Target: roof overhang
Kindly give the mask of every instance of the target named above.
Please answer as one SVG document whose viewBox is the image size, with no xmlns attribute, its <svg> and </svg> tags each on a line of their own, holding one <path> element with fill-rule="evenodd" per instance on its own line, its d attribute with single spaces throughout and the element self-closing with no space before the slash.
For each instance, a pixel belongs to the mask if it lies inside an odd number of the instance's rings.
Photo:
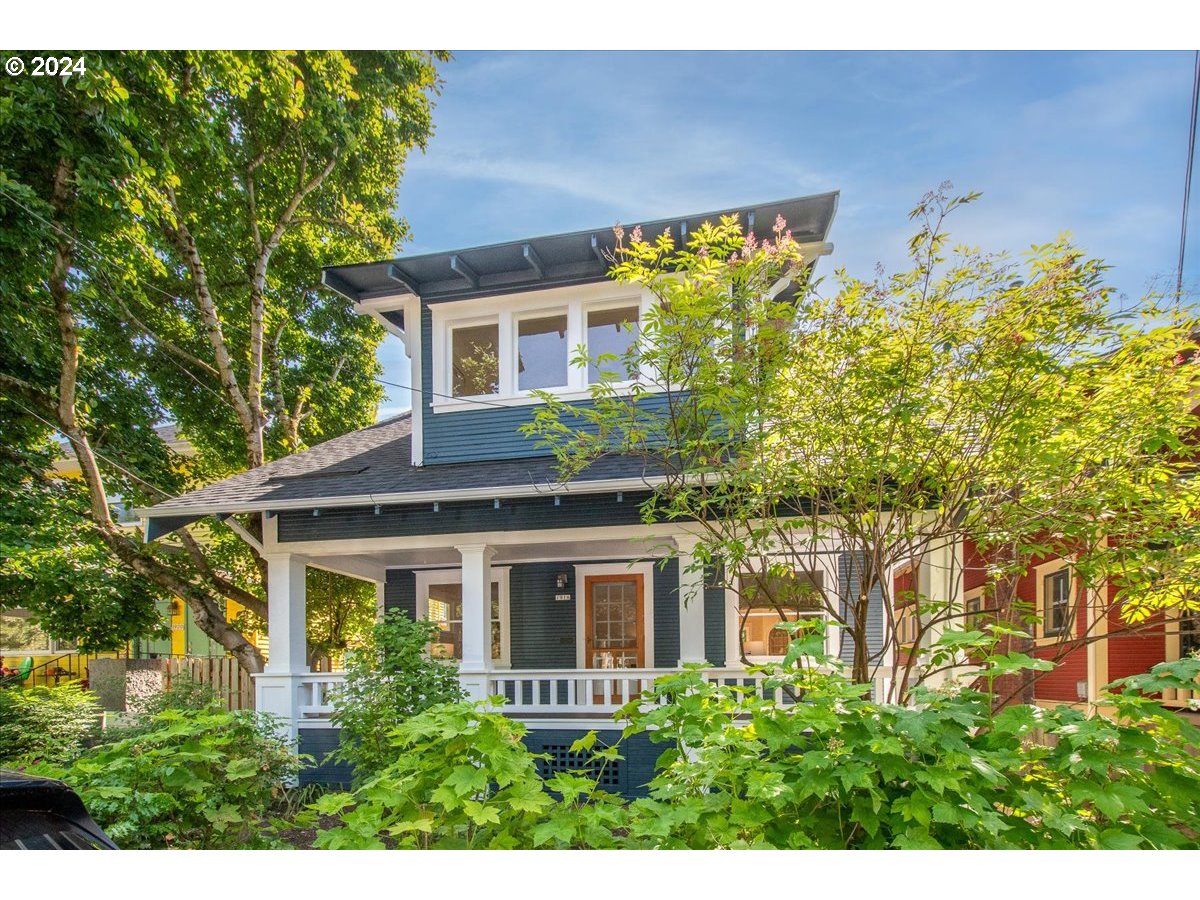
<svg viewBox="0 0 1200 900">
<path fill-rule="evenodd" d="M 587 494 L 649 489 L 665 482 L 665 476 L 610 479 L 582 480 L 556 484 L 550 483 L 484 487 L 467 489 L 368 494 L 328 497 L 315 496 L 272 502 L 267 498 L 236 503 L 213 503 L 184 506 L 138 508 L 133 511 L 146 523 L 146 540 L 151 541 L 206 516 L 224 516 L 243 513 L 357 507 L 376 505 L 406 505 L 486 499 L 512 499 L 570 494 Z"/>
<path fill-rule="evenodd" d="M 375 316 L 378 308 L 371 305 L 375 300 L 403 304 L 406 298 L 418 298 L 431 303 L 595 282 L 605 279 L 614 257 L 616 238 L 611 227 L 531 238 L 446 252 L 411 256 L 361 264 L 326 267 L 322 274 L 322 282 Z M 689 233 L 704 221 L 716 221 L 723 216 L 737 215 L 746 230 L 768 235 L 777 217 L 782 217 L 808 257 L 826 255 L 832 248 L 826 241 L 838 201 L 838 192 L 821 194 L 640 223 L 645 235 L 656 235 L 669 231 L 678 246 L 686 243 Z"/>
</svg>

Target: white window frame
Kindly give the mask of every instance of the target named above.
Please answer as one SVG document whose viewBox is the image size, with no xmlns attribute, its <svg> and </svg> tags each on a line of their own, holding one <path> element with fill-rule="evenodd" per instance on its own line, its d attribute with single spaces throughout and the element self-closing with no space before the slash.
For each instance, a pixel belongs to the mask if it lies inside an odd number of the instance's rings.
<svg viewBox="0 0 1200 900">
<path fill-rule="evenodd" d="M 0 647 L 0 656 L 7 658 L 22 656 L 52 656 L 60 653 L 56 640 L 41 629 L 39 624 L 39 628 L 46 636 L 47 646 L 43 648 L 16 648 Z M 16 614 L 20 613 L 25 615 L 12 615 L 13 618 L 36 619 L 37 617 L 24 607 L 10 607 L 3 610 L 4 615 Z M 67 653 L 76 652 L 72 649 L 60 652 Z"/>
<path fill-rule="evenodd" d="M 789 563 L 795 573 L 821 572 L 822 576 L 822 586 L 826 607 L 836 604 L 840 595 L 839 566 L 839 554 L 835 553 L 798 554 L 773 554 L 766 559 L 769 564 Z M 736 666 L 741 664 L 741 611 L 738 591 L 727 587 L 726 592 L 726 666 Z M 819 612 L 804 613 L 805 618 L 819 616 L 827 621 L 825 653 L 830 656 L 838 656 L 840 630 L 832 625 L 834 619 L 826 608 Z M 745 658 L 753 665 L 783 661 L 784 656 L 752 655 Z M 743 572 L 747 574 L 762 570 L 758 564 L 745 567 Z"/>
<path fill-rule="evenodd" d="M 510 567 L 491 566 L 491 582 L 498 584 L 499 602 L 499 616 L 501 643 L 501 656 L 492 660 L 493 667 L 506 669 L 511 667 L 509 596 L 509 579 Z M 416 608 L 416 616 L 418 620 L 428 620 L 428 595 L 430 586 L 450 584 L 462 584 L 462 569 L 415 570 Z"/>
<path fill-rule="evenodd" d="M 457 330 L 496 324 L 498 333 L 498 345 L 500 352 L 498 363 L 498 391 L 494 394 L 481 394 L 458 398 L 463 403 L 475 399 L 488 399 L 505 395 L 505 332 L 504 323 L 495 315 L 478 315 L 473 317 L 457 320 L 447 324 L 444 337 L 443 374 L 445 390 L 441 392 L 448 395 L 453 393 L 453 333 Z"/>
<path fill-rule="evenodd" d="M 581 304 L 581 343 L 585 345 L 590 362 L 593 355 L 591 348 L 587 343 L 588 323 L 588 317 L 593 312 L 600 312 L 628 308 L 635 305 L 638 309 L 638 327 L 637 336 L 640 336 L 645 327 L 647 308 L 641 298 L 628 297 L 621 299 L 611 299 Z M 611 381 L 612 386 L 617 389 L 629 388 L 636 383 L 633 379 Z M 580 368 L 581 377 L 587 387 L 596 382 L 589 381 L 589 366 Z"/>
<path fill-rule="evenodd" d="M 566 334 L 567 352 L 565 382 L 560 385 L 537 389 L 556 393 L 570 389 L 579 389 L 574 376 L 577 369 L 571 365 L 572 351 L 571 304 L 562 304 L 561 306 L 542 309 L 519 310 L 512 313 L 512 345 L 511 350 L 502 361 L 502 368 L 505 363 L 511 367 L 511 381 L 513 396 L 532 397 L 533 391 L 528 389 L 522 390 L 519 386 L 519 343 L 520 337 L 519 326 L 522 321 L 564 316 L 567 320 Z"/>
<path fill-rule="evenodd" d="M 566 386 L 545 390 L 564 400 L 582 400 L 590 397 L 587 368 L 571 365 L 576 349 L 586 345 L 586 318 L 589 311 L 637 306 L 639 311 L 639 329 L 643 329 L 654 300 L 653 292 L 643 288 L 606 282 L 563 288 L 555 288 L 491 298 L 431 304 L 433 383 L 432 412 L 436 414 L 483 409 L 477 401 L 485 401 L 489 407 L 533 405 L 542 401 L 531 392 L 517 389 L 517 321 L 567 313 L 568 370 Z M 452 333 L 454 329 L 497 323 L 501 353 L 498 394 L 453 398 L 452 354 Z M 635 380 L 613 383 L 618 394 L 631 392 Z"/>
</svg>

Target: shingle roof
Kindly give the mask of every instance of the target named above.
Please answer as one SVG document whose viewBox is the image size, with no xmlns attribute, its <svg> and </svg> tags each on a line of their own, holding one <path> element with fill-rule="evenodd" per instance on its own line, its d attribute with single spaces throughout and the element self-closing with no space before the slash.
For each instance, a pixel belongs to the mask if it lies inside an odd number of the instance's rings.
<svg viewBox="0 0 1200 900">
<path fill-rule="evenodd" d="M 329 440 L 306 450 L 166 501 L 146 511 L 151 516 L 216 513 L 375 502 L 404 502 L 404 496 L 441 492 L 448 495 L 495 488 L 547 488 L 558 485 L 553 457 L 501 460 L 415 467 L 411 463 L 411 414 L 405 414 Z M 571 483 L 583 486 L 590 482 L 644 478 L 644 465 L 639 459 L 614 457 L 599 460 Z"/>
</svg>

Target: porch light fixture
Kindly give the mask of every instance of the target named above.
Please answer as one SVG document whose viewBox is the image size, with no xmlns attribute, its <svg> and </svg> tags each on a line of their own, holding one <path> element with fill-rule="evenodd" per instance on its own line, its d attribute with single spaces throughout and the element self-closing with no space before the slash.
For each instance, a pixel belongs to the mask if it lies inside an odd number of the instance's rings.
<svg viewBox="0 0 1200 900">
<path fill-rule="evenodd" d="M 554 499 L 554 505 L 557 507 L 561 505 L 561 497 L 555 494 Z"/>
<path fill-rule="evenodd" d="M 375 504 L 374 507 L 374 514 L 378 516 L 381 512 L 381 505 L 379 504 Z"/>
<path fill-rule="evenodd" d="M 623 492 L 619 491 L 618 490 L 616 499 L 618 503 L 622 503 L 623 501 Z"/>
<path fill-rule="evenodd" d="M 433 506 L 433 511 L 436 513 L 440 511 L 440 505 L 438 501 L 434 501 Z"/>
<path fill-rule="evenodd" d="M 497 499 L 494 499 L 494 509 L 500 509 L 500 501 L 497 497 Z"/>
<path fill-rule="evenodd" d="M 556 589 L 562 590 L 567 587 L 568 577 L 566 573 L 559 573 L 556 577 Z"/>
<path fill-rule="evenodd" d="M 318 517 L 320 516 L 320 512 L 319 508 L 314 508 L 312 511 L 312 516 L 314 517 Z"/>
</svg>

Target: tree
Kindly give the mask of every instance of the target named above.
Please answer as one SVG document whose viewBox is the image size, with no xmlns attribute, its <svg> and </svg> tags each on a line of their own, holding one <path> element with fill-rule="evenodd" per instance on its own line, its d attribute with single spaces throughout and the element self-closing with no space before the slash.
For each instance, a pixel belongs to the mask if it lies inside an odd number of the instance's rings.
<svg viewBox="0 0 1200 900">
<path fill-rule="evenodd" d="M 550 396 L 526 430 L 555 452 L 565 479 L 606 454 L 634 454 L 664 474 L 643 509 L 645 519 L 692 521 L 702 537 L 694 563 L 736 595 L 749 591 L 789 620 L 801 606 L 784 577 L 797 561 L 835 545 L 849 551 L 855 577 L 840 579 L 837 593 L 820 595 L 825 614 L 839 627 L 855 681 L 869 681 L 891 649 L 893 689 L 902 697 L 917 681 L 967 662 L 963 653 L 900 654 L 891 575 L 898 566 L 923 559 L 942 565 L 947 585 L 963 575 L 952 550 L 966 538 L 1003 551 L 996 575 L 1022 571 L 1037 554 L 1069 554 L 1088 588 L 1124 575 L 1118 600 L 1131 618 L 1168 604 L 1200 605 L 1200 553 L 1195 534 L 1200 488 L 1184 476 L 1194 465 L 1189 443 L 1200 370 L 1189 355 L 1198 313 L 1176 298 L 1149 297 L 1122 309 L 1103 280 L 1104 267 L 1063 238 L 1031 249 L 1025 262 L 949 244 L 944 218 L 977 195 L 950 198 L 943 190 L 927 196 L 912 214 L 919 227 L 909 246 L 911 269 L 867 282 L 840 271 L 830 295 L 805 280 L 806 265 L 782 220 L 765 242 L 744 234 L 733 216 L 694 230 L 685 247 L 676 247 L 669 233 L 650 239 L 619 233 L 613 278 L 649 289 L 658 300 L 622 363 L 639 377 L 626 396 L 611 377 L 592 387 L 592 404 L 572 406 Z M 920 586 L 916 646 L 934 645 L 948 625 L 964 625 L 965 610 L 948 595 Z M 867 641 L 873 595 L 886 617 L 882 646 Z M 1006 626 L 1017 641 L 1027 620 Z"/>
<path fill-rule="evenodd" d="M 0 115 L 8 139 L 0 150 L 0 242 L 5 256 L 0 292 L 6 322 L 0 366 L 0 414 L 42 442 L 54 430 L 64 435 L 78 460 L 88 492 L 87 527 L 122 567 L 190 604 L 196 623 L 252 672 L 262 668 L 261 653 L 224 617 L 224 602 L 232 599 L 265 620 L 265 565 L 252 548 L 261 526 L 254 518 L 214 529 L 203 543 L 185 527 L 175 547 L 146 545 L 114 523 L 108 505 L 113 494 L 140 503 L 153 502 L 372 421 L 380 395 L 374 354 L 382 330 L 319 288 L 320 266 L 391 254 L 406 228 L 393 214 L 397 184 L 407 152 L 425 144 L 441 54 L 365 52 L 140 52 L 87 54 L 88 72 L 54 79 L 10 79 L 3 84 Z M 199 451 L 186 466 L 171 458 L 152 426 L 173 420 Z"/>
</svg>

